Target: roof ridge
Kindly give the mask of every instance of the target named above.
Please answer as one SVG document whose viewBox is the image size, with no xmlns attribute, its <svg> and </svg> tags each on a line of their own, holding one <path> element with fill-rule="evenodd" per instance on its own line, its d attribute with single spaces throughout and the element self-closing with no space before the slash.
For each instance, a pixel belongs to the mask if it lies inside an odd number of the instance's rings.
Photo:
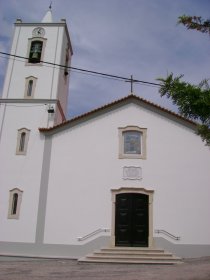
<svg viewBox="0 0 210 280">
<path fill-rule="evenodd" d="M 133 98 L 137 100 L 138 101 L 145 103 L 147 105 L 152 106 L 158 109 L 176 117 L 188 122 L 191 124 L 195 125 L 197 124 L 193 121 L 187 118 L 186 118 L 179 114 L 152 102 L 147 100 L 132 93 L 122 98 L 118 99 L 99 107 L 87 112 L 69 119 L 63 122 L 52 127 L 46 128 L 39 128 L 40 133 L 41 132 L 45 132 L 53 130 L 66 125 L 70 123 L 86 117 L 90 115 L 110 107 L 118 104 L 125 101 Z"/>
</svg>

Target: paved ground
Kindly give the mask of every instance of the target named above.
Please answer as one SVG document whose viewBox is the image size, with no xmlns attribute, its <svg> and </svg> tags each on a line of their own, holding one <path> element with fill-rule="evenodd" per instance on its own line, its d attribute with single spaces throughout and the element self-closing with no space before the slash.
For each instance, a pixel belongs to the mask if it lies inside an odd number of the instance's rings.
<svg viewBox="0 0 210 280">
<path fill-rule="evenodd" d="M 134 265 L 112 264 L 78 264 L 76 260 L 66 260 L 56 259 L 52 260 L 46 259 L 32 259 L 10 258 L 0 257 L 0 280 L 53 280 L 57 279 L 62 280 L 66 279 L 75 280 L 85 279 L 86 280 L 110 280 L 114 279 L 127 280 L 191 280 L 210 280 L 210 257 L 207 257 L 199 259 L 187 259 L 184 264 L 176 265 Z"/>
</svg>

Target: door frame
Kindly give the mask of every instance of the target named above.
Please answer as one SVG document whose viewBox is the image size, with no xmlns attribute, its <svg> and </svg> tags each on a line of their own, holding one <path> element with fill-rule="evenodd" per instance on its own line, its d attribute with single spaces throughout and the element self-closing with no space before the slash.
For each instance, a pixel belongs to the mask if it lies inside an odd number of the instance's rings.
<svg viewBox="0 0 210 280">
<path fill-rule="evenodd" d="M 148 247 L 150 248 L 154 247 L 153 228 L 153 198 L 154 190 L 149 190 L 142 188 L 125 188 L 124 187 L 117 189 L 113 189 L 111 190 L 112 198 L 112 213 L 111 232 L 111 247 L 115 247 L 115 221 L 116 201 L 116 195 L 124 193 L 131 193 L 140 194 L 144 194 L 148 195 L 148 201 L 149 223 L 149 229 L 148 234 L 149 232 L 148 241 Z"/>
</svg>

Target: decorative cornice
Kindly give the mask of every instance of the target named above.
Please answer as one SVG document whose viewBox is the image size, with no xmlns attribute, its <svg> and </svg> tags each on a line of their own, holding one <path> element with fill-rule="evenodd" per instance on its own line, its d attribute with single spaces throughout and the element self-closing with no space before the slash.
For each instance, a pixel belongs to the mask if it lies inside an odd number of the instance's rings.
<svg viewBox="0 0 210 280">
<path fill-rule="evenodd" d="M 63 21 L 58 22 L 48 23 L 43 22 L 31 23 L 27 23 L 23 22 L 19 19 L 15 22 L 15 26 L 65 26 L 66 24 L 66 22 L 62 20 Z"/>
<path fill-rule="evenodd" d="M 9 99 L 8 98 L 6 99 L 0 98 L 0 103 L 4 104 L 11 103 L 21 103 L 28 104 L 26 103 L 34 104 L 32 103 L 37 104 L 35 103 L 42 104 L 49 104 L 56 103 L 59 101 L 56 99 L 11 99 L 13 98 Z"/>
</svg>

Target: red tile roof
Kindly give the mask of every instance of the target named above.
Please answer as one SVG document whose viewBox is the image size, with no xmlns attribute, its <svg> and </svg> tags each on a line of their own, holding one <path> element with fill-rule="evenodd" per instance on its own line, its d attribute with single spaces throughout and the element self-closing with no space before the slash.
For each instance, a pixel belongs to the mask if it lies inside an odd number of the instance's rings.
<svg viewBox="0 0 210 280">
<path fill-rule="evenodd" d="M 47 132 L 54 132 L 58 129 L 67 127 L 66 128 L 70 125 L 75 123 L 78 121 L 85 121 L 87 118 L 92 116 L 97 113 L 102 113 L 108 109 L 111 110 L 115 108 L 116 106 L 120 106 L 125 104 L 134 102 L 139 103 L 143 106 L 145 106 L 158 110 L 176 118 L 178 119 L 176 120 L 181 120 L 193 126 L 196 126 L 196 123 L 178 114 L 151 102 L 135 95 L 132 94 L 125 97 L 112 102 L 101 107 L 95 109 L 86 113 L 75 117 L 59 124 L 49 128 L 39 128 L 39 131 L 44 133 Z"/>
</svg>

